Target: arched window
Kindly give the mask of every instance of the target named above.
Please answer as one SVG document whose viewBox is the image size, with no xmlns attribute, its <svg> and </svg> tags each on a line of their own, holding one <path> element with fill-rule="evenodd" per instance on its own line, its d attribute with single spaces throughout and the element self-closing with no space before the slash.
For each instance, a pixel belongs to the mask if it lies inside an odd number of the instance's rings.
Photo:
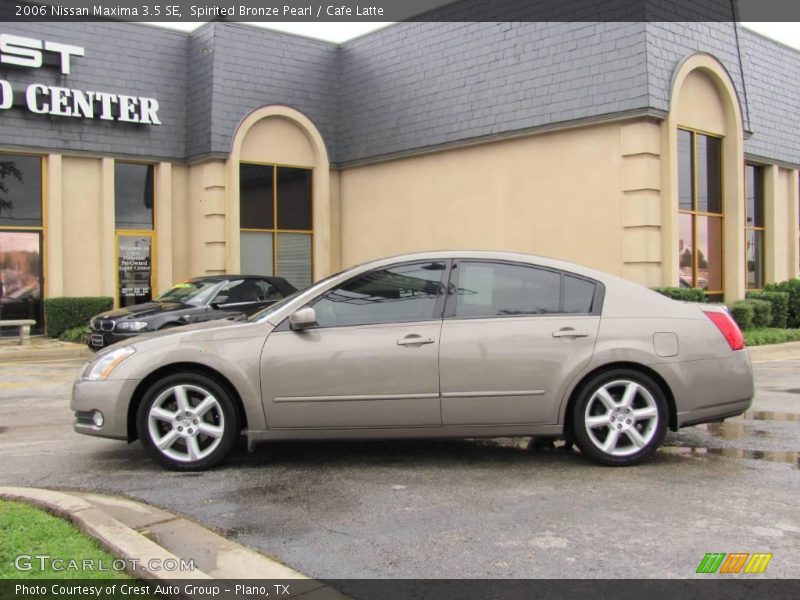
<svg viewBox="0 0 800 600">
<path fill-rule="evenodd" d="M 722 138 L 687 129 L 678 129 L 679 256 L 680 282 L 681 287 L 696 287 L 704 290 L 709 301 L 721 301 L 723 296 L 723 205 L 722 182 Z"/>
<path fill-rule="evenodd" d="M 312 169 L 268 164 L 242 163 L 240 167 L 240 255 L 242 274 L 283 277 L 300 290 L 312 283 L 312 251 L 313 229 L 312 204 Z"/>
</svg>

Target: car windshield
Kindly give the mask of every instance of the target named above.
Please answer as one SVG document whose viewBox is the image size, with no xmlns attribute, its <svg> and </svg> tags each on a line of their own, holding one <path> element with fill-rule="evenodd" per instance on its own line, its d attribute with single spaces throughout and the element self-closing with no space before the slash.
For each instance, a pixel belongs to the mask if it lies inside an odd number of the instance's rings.
<svg viewBox="0 0 800 600">
<path fill-rule="evenodd" d="M 163 302 L 179 302 L 196 306 L 200 306 L 206 303 L 220 285 L 225 282 L 216 279 L 198 279 L 177 284 L 172 287 L 156 298 L 156 301 Z"/>
</svg>

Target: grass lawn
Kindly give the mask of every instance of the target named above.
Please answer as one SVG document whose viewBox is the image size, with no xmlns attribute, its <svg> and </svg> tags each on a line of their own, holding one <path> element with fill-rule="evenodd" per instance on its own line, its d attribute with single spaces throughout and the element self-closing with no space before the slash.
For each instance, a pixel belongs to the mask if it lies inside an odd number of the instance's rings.
<svg viewBox="0 0 800 600">
<path fill-rule="evenodd" d="M 0 579 L 34 578 L 39 579 L 129 579 L 123 572 L 111 570 L 114 557 L 99 546 L 96 541 L 82 533 L 69 522 L 51 515 L 45 511 L 23 503 L 0 500 Z M 39 559 L 31 559 L 31 569 L 26 571 L 18 570 L 15 566 L 15 559 L 21 555 L 48 555 L 50 560 L 63 559 L 64 570 L 54 570 L 49 562 L 44 569 L 40 569 Z M 96 569 L 102 560 L 103 568 L 110 570 L 87 570 L 67 568 L 70 560 L 75 560 L 80 568 L 84 560 L 93 560 Z"/>
<path fill-rule="evenodd" d="M 761 328 L 743 330 L 744 339 L 747 346 L 755 346 L 795 341 L 800 341 L 800 329 Z"/>
</svg>

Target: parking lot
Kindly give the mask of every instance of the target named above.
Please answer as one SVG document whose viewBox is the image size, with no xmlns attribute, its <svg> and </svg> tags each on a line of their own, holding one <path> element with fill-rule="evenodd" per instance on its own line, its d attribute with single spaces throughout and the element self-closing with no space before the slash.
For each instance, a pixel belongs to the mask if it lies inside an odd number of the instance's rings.
<svg viewBox="0 0 800 600">
<path fill-rule="evenodd" d="M 70 384 L 82 361 L 60 361 L 0 364 L 0 485 L 32 486 L 121 494 L 181 513 L 272 556 L 315 578 L 415 577 L 432 578 L 537 577 L 691 577 L 706 552 L 770 552 L 775 555 L 764 576 L 795 577 L 800 556 L 800 360 L 756 364 L 758 393 L 752 411 L 719 425 L 693 427 L 668 436 L 667 445 L 643 466 L 619 469 L 594 466 L 575 451 L 559 449 L 529 450 L 527 440 L 270 443 L 249 454 L 242 448 L 226 465 L 211 472 L 179 474 L 162 470 L 147 459 L 139 445 L 80 436 L 72 431 L 72 414 L 68 407 Z"/>
</svg>

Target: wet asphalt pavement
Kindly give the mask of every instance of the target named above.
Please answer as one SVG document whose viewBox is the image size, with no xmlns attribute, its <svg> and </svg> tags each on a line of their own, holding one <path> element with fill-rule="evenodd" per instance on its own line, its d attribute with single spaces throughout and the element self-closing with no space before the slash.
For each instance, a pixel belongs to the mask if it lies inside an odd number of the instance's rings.
<svg viewBox="0 0 800 600">
<path fill-rule="evenodd" d="M 241 448 L 226 465 L 211 472 L 182 474 L 165 471 L 148 460 L 138 445 L 75 435 L 68 403 L 71 382 L 81 361 L 55 361 L 34 363 L 0 363 L 0 485 L 33 486 L 120 494 L 183 514 L 240 542 L 258 549 L 311 576 L 323 578 L 387 577 L 466 578 L 692 577 L 706 552 L 773 552 L 765 577 L 797 577 L 800 547 L 800 360 L 756 364 L 758 394 L 751 412 L 719 425 L 699 426 L 668 434 L 667 444 L 646 464 L 632 468 L 606 468 L 592 465 L 575 450 L 527 450 L 527 440 L 270 443 L 249 454 Z"/>
</svg>

